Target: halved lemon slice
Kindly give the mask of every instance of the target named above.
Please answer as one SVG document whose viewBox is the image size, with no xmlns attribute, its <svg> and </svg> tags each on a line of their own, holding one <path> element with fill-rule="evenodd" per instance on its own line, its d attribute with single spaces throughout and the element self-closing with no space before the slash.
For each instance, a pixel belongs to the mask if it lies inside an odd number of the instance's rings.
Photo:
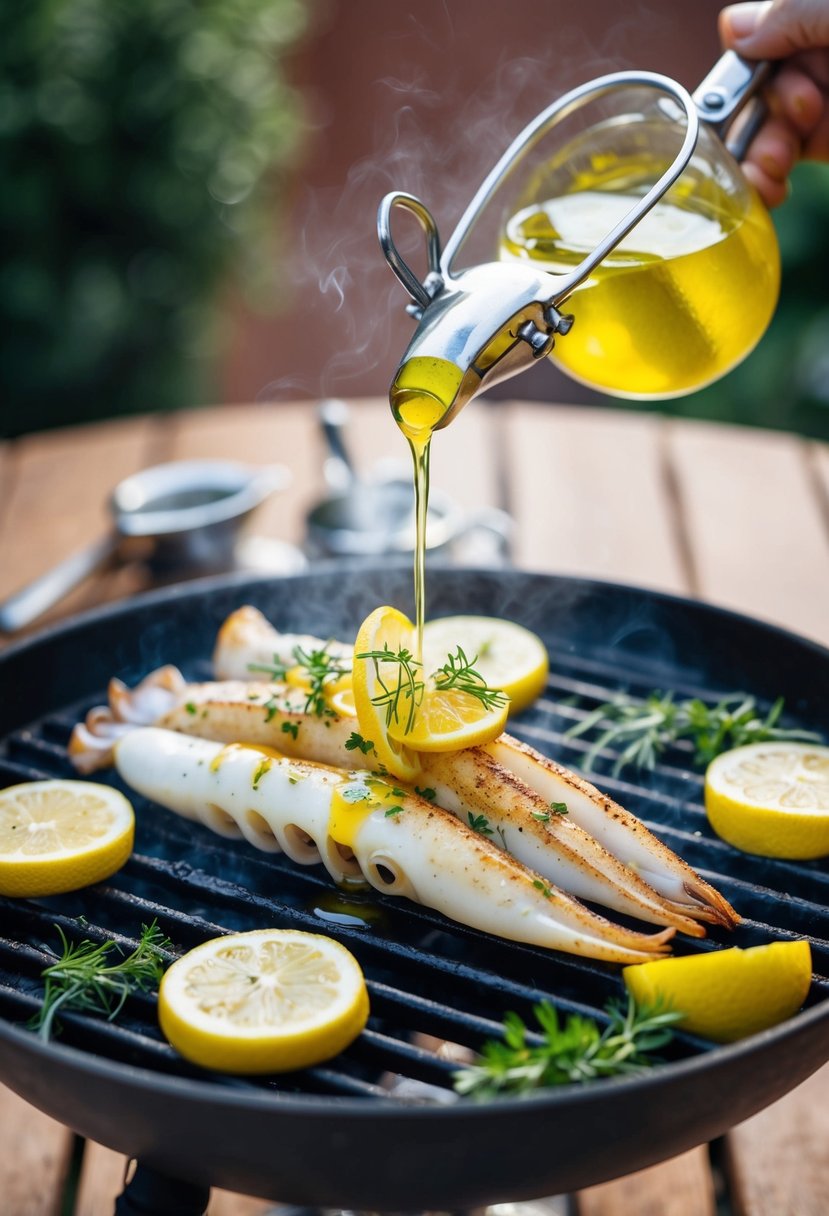
<svg viewBox="0 0 829 1216">
<path fill-rule="evenodd" d="M 810 859 L 829 854 L 829 747 L 780 741 L 753 744 L 731 750 L 717 757 L 708 767 L 705 782 L 705 804 L 710 823 L 719 836 L 743 851 L 777 858 Z"/>
<path fill-rule="evenodd" d="M 325 687 L 325 697 L 330 708 L 339 716 L 343 717 L 356 716 L 356 706 L 354 697 L 351 673 L 345 673 L 335 681 Z"/>
<path fill-rule="evenodd" d="M 131 804 L 121 793 L 107 786 L 83 781 L 54 779 L 15 785 L 0 792 L 0 894 L 15 897 L 33 897 L 75 890 L 103 880 L 120 868 L 131 854 L 134 840 L 134 816 Z"/>
<path fill-rule="evenodd" d="M 266 929 L 212 939 L 187 953 L 167 970 L 160 985 L 158 1011 L 162 1032 L 181 1055 L 203 1067 L 225 1072 L 248 1073 L 285 1072 L 312 1066 L 339 1053 L 358 1036 L 367 1022 L 369 1003 L 363 974 L 354 956 L 337 942 L 324 936 L 295 930 Z"/>
<path fill-rule="evenodd" d="M 448 655 L 456 652 L 459 644 L 489 687 L 502 690 L 510 699 L 509 714 L 519 712 L 533 702 L 544 690 L 549 670 L 549 657 L 543 642 L 536 634 L 509 620 L 479 616 L 453 616 L 426 622 L 423 635 L 424 671 L 431 672 L 446 663 Z"/>
<path fill-rule="evenodd" d="M 731 948 L 707 954 L 657 960 L 623 968 L 625 986 L 638 1003 L 651 1005 L 660 1000 L 667 1006 L 683 1013 L 680 1028 L 720 1042 L 731 1042 L 775 1025 L 795 1013 L 802 1005 L 809 991 L 812 967 L 809 942 L 799 941 L 770 944 L 746 949 Z"/>
<path fill-rule="evenodd" d="M 420 767 L 417 757 L 409 748 L 395 741 L 389 734 L 388 709 L 383 700 L 388 689 L 396 689 L 401 680 L 405 686 L 405 673 L 399 663 L 378 658 L 361 658 L 360 655 L 381 655 L 387 649 L 394 656 L 404 650 L 411 654 L 414 649 L 414 628 L 408 618 L 392 607 L 384 606 L 373 611 L 360 626 L 355 643 L 352 682 L 353 694 L 360 731 L 364 739 L 372 742 L 378 765 L 400 780 L 412 783 L 419 775 Z M 398 704 L 398 713 L 407 717 L 411 702 L 403 686 Z"/>
</svg>

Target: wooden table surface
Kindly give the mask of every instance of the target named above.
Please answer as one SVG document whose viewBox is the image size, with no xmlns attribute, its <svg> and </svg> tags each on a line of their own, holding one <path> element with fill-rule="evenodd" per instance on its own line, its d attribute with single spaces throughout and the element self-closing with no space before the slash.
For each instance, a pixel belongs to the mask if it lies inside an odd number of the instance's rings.
<svg viewBox="0 0 829 1216">
<path fill-rule="evenodd" d="M 468 510 L 494 504 L 510 511 L 516 522 L 515 564 L 542 571 L 589 575 L 695 596 L 775 622 L 829 645 L 829 447 L 789 436 L 617 411 L 476 402 L 434 443 L 433 482 Z M 106 529 L 106 494 L 117 480 L 149 464 L 182 457 L 231 457 L 254 463 L 278 461 L 291 468 L 293 485 L 262 507 L 255 520 L 256 534 L 301 543 L 305 511 L 323 492 L 323 455 L 311 403 L 228 407 L 115 422 L 43 434 L 0 445 L 0 597 Z M 581 1216 L 827 1216 L 829 1200 L 829 1066 L 784 1099 L 738 1127 L 714 1146 L 703 1146 L 646 1171 L 584 1191 L 574 1201 Z M 99 1145 L 79 1142 L 71 1133 L 0 1087 L 0 1209 L 5 1216 L 109 1216 L 122 1183 L 125 1161 Z M 366 471 L 383 457 L 404 459 L 405 451 L 383 401 L 353 402 L 349 438 L 358 464 Z M 132 567 L 97 576 L 49 615 L 51 619 L 139 590 L 147 579 Z M 214 1191 L 210 1216 L 247 1216 L 268 1210 L 264 1202 Z"/>
</svg>

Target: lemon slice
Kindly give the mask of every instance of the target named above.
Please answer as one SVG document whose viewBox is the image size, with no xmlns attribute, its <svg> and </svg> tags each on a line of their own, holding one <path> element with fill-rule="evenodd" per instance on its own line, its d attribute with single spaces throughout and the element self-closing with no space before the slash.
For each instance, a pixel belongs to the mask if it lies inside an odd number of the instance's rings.
<svg viewBox="0 0 829 1216">
<path fill-rule="evenodd" d="M 708 954 L 666 959 L 625 967 L 623 971 L 624 984 L 638 1003 L 651 1005 L 659 1000 L 686 1015 L 678 1024 L 680 1028 L 719 1042 L 732 1042 L 775 1025 L 795 1013 L 802 1005 L 808 993 L 811 979 L 811 955 L 808 941 L 769 944 L 746 949 L 730 948 Z"/>
<path fill-rule="evenodd" d="M 360 731 L 364 739 L 372 741 L 378 764 L 401 781 L 412 782 L 419 776 L 420 767 L 417 757 L 410 749 L 392 739 L 388 731 L 386 707 L 375 700 L 383 695 L 383 687 L 396 688 L 401 675 L 400 664 L 357 657 L 364 654 L 382 652 L 386 646 L 395 655 L 403 648 L 414 651 L 414 628 L 409 620 L 395 608 L 385 606 L 377 608 L 365 620 L 359 629 L 355 643 L 352 676 L 353 694 Z M 400 703 L 400 713 L 408 712 L 408 700 L 403 696 Z"/>
<path fill-rule="evenodd" d="M 411 729 L 406 732 L 404 723 L 392 721 L 389 725 L 389 736 L 396 742 L 404 744 L 418 752 L 445 752 L 461 750 L 488 742 L 502 733 L 508 716 L 509 702 L 506 697 L 498 704 L 487 709 L 477 697 L 456 689 L 441 690 L 427 685 Z"/>
<path fill-rule="evenodd" d="M 363 974 L 353 955 L 337 942 L 324 936 L 295 930 L 266 929 L 212 939 L 187 953 L 167 970 L 160 985 L 158 1011 L 161 1030 L 180 1054 L 198 1065 L 218 1071 L 242 1073 L 284 1072 L 308 1067 L 333 1057 L 351 1043 L 365 1026 L 370 1008 Z"/>
<path fill-rule="evenodd" d="M 510 699 L 509 713 L 517 713 L 533 702 L 544 690 L 549 670 L 549 657 L 543 642 L 536 634 L 509 620 L 477 616 L 453 616 L 426 622 L 423 636 L 424 670 L 429 673 L 446 663 L 448 655 L 456 652 L 459 644 L 469 659 L 475 659 L 475 667 L 489 687 L 504 691 Z"/>
<path fill-rule="evenodd" d="M 133 851 L 134 817 L 132 806 L 121 793 L 107 786 L 81 781 L 54 779 L 15 785 L 0 792 L 0 894 L 15 897 L 31 897 L 56 894 L 85 887 L 108 877 L 121 867 Z"/>
<path fill-rule="evenodd" d="M 781 741 L 753 744 L 731 750 L 717 757 L 708 767 L 705 782 L 705 805 L 710 823 L 719 836 L 739 849 L 764 856 L 794 859 L 813 859 L 829 853 L 829 747 Z"/>
<path fill-rule="evenodd" d="M 325 697 L 330 708 L 339 716 L 343 717 L 356 716 L 356 706 L 354 698 L 351 672 L 341 675 L 338 680 L 325 687 Z"/>
</svg>

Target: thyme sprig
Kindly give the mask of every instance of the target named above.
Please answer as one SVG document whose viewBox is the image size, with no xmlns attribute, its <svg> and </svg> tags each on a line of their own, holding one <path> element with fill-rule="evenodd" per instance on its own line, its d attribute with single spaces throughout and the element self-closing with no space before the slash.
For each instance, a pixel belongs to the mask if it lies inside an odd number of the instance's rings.
<svg viewBox="0 0 829 1216">
<path fill-rule="evenodd" d="M 323 647 L 306 651 L 299 645 L 293 646 L 292 655 L 295 662 L 291 665 L 286 664 L 275 654 L 271 664 L 250 663 L 247 670 L 266 673 L 274 682 L 284 683 L 291 666 L 303 668 L 308 684 L 303 712 L 319 717 L 335 715 L 328 705 L 325 694 L 326 687 L 344 675 L 351 673 L 351 663 L 346 663 L 329 649 L 331 643 L 327 642 Z"/>
<path fill-rule="evenodd" d="M 164 954 L 172 945 L 154 920 L 148 925 L 142 925 L 138 945 L 126 958 L 115 941 L 108 940 L 98 944 L 89 940 L 70 942 L 60 926 L 56 926 L 62 944 L 62 953 L 56 962 L 42 971 L 45 982 L 43 1005 L 29 1025 L 46 1041 L 57 1027 L 56 1020 L 60 1012 L 73 1011 L 103 1014 L 110 1022 L 118 1015 L 129 995 L 138 991 L 150 991 L 156 989 L 168 962 Z"/>
<path fill-rule="evenodd" d="M 491 688 L 475 667 L 478 655 L 469 661 L 462 647 L 458 645 L 456 653 L 447 655 L 447 662 L 431 676 L 437 691 L 456 689 L 478 699 L 487 710 L 502 706 L 509 700 L 503 691 Z"/>
<path fill-rule="evenodd" d="M 405 732 L 409 733 L 412 729 L 417 711 L 423 697 L 424 681 L 417 675 L 423 664 L 416 660 L 412 652 L 403 646 L 395 653 L 386 642 L 382 649 L 360 653 L 355 658 L 369 660 L 374 663 L 375 677 L 381 691 L 372 698 L 372 703 L 385 710 L 385 719 L 387 727 L 392 721 L 399 723 L 404 710 L 406 719 Z M 388 666 L 393 674 L 389 677 Z"/>
<path fill-rule="evenodd" d="M 502 1095 L 522 1095 L 541 1087 L 591 1081 L 603 1077 L 644 1071 L 659 1060 L 651 1054 L 664 1047 L 673 1036 L 672 1026 L 684 1015 L 660 1006 L 638 1006 L 630 996 L 626 1007 L 612 1000 L 605 1008 L 609 1021 L 602 1030 L 593 1018 L 571 1013 L 562 1023 L 554 1006 L 547 1000 L 535 1005 L 533 1011 L 542 1035 L 531 1033 L 519 1015 L 511 1012 L 504 1017 L 503 1040 L 489 1040 L 483 1045 L 480 1063 L 463 1068 L 454 1074 L 454 1087 L 458 1093 L 486 1099 Z"/>
<path fill-rule="evenodd" d="M 435 670 L 426 682 L 419 675 L 422 665 L 407 648 L 402 647 L 395 653 L 386 642 L 381 650 L 373 650 L 356 655 L 357 660 L 366 659 L 374 662 L 376 679 L 381 691 L 372 698 L 372 704 L 385 708 L 386 726 L 392 722 L 399 723 L 404 710 L 406 719 L 405 734 L 411 731 L 427 684 L 440 692 L 455 689 L 478 699 L 487 710 L 505 705 L 508 698 L 502 691 L 490 688 L 475 667 L 477 656 L 470 661 L 460 644 L 455 653 L 447 655 L 447 662 Z M 396 671 L 396 680 L 381 670 L 381 664 L 391 665 Z"/>
<path fill-rule="evenodd" d="M 694 744 L 696 764 L 705 765 L 722 752 L 747 744 L 775 740 L 820 741 L 820 735 L 799 729 L 786 729 L 776 726 L 784 707 L 784 698 L 777 698 L 765 718 L 760 714 L 755 697 L 740 693 L 729 694 L 712 706 L 697 698 L 675 701 L 674 694 L 653 691 L 643 701 L 622 693 L 598 707 L 566 734 L 571 738 L 581 736 L 595 727 L 603 727 L 585 755 L 581 766 L 589 772 L 603 748 L 623 745 L 611 772 L 616 776 L 628 764 L 651 771 L 666 748 L 680 740 L 687 739 Z"/>
</svg>

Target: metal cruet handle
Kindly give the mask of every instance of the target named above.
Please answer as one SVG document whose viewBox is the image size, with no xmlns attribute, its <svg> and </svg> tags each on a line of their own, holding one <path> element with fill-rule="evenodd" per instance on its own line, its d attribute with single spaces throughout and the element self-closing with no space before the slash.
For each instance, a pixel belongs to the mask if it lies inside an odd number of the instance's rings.
<svg viewBox="0 0 829 1216">
<path fill-rule="evenodd" d="M 454 363 L 460 372 L 459 386 L 439 425 L 446 426 L 462 406 L 484 388 L 516 374 L 551 352 L 556 334 L 566 334 L 574 319 L 559 311 L 561 305 L 667 192 L 687 167 L 696 148 L 701 120 L 723 135 L 772 70 L 769 64 L 750 64 L 727 51 L 692 95 L 678 82 L 657 73 L 629 71 L 610 74 L 581 85 L 546 108 L 518 135 L 481 184 L 441 253 L 437 224 L 425 204 L 412 195 L 397 191 L 386 195 L 379 206 L 377 225 L 380 243 L 389 265 L 411 298 L 407 310 L 420 324 L 400 363 L 421 355 Z M 453 264 L 471 229 L 506 175 L 555 123 L 595 99 L 624 86 L 646 86 L 663 93 L 680 108 L 687 126 L 678 155 L 654 184 L 569 274 L 554 275 L 526 265 L 510 266 L 495 261 L 455 272 Z M 398 206 L 416 215 L 426 234 L 428 271 L 422 283 L 402 257 L 391 234 L 391 215 Z M 745 122 L 738 136 L 744 150 L 757 127 Z"/>
</svg>

